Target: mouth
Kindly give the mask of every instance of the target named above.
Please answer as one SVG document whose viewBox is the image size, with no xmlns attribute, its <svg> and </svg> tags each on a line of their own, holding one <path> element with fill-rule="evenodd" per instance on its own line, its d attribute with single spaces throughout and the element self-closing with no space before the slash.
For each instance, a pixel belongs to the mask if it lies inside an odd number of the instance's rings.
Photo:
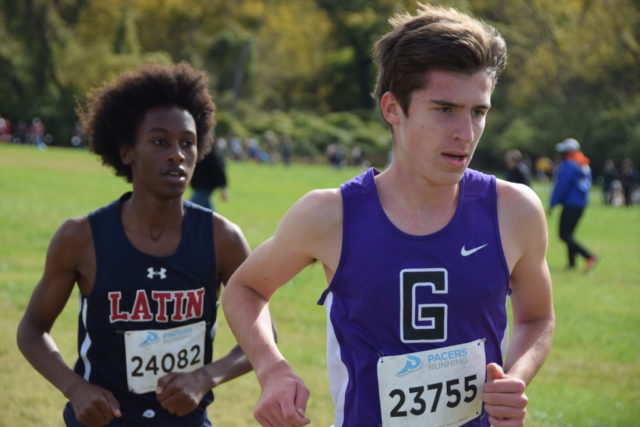
<svg viewBox="0 0 640 427">
<path fill-rule="evenodd" d="M 179 168 L 170 168 L 172 169 L 165 170 L 162 174 L 162 176 L 168 177 L 172 179 L 183 180 L 181 179 L 186 179 L 187 175 L 185 171 L 183 169 Z"/>
<path fill-rule="evenodd" d="M 462 162 L 466 160 L 469 156 L 465 153 L 451 152 L 445 152 L 441 154 L 446 158 L 452 161 L 458 162 Z"/>
</svg>

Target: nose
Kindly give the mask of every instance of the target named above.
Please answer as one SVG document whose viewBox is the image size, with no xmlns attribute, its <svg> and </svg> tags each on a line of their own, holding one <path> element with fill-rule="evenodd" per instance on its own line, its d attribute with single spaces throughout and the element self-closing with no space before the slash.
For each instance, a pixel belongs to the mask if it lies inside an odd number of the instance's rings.
<svg viewBox="0 0 640 427">
<path fill-rule="evenodd" d="M 455 138 L 464 142 L 473 142 L 475 134 L 474 121 L 473 117 L 469 114 L 460 114 L 456 124 L 454 136 Z"/>
<path fill-rule="evenodd" d="M 177 163 L 181 163 L 185 161 L 186 157 L 186 153 L 184 152 L 185 148 L 181 146 L 180 141 L 176 139 L 171 141 L 169 155 L 169 160 Z"/>
</svg>

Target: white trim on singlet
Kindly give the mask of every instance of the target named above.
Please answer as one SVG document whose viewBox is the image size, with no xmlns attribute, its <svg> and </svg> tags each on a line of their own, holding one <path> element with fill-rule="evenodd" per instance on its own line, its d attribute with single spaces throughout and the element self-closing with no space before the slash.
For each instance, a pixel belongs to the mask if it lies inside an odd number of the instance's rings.
<svg viewBox="0 0 640 427">
<path fill-rule="evenodd" d="M 334 427 L 339 427 L 343 425 L 344 419 L 344 411 L 345 395 L 349 380 L 348 372 L 346 367 L 341 358 L 340 344 L 337 340 L 331 320 L 331 313 L 333 293 L 329 292 L 325 300 L 325 305 L 327 312 L 327 347 L 326 345 L 327 372 L 330 391 L 333 399 L 335 410 Z"/>
<path fill-rule="evenodd" d="M 510 328 L 508 318 L 505 327 L 503 331 L 503 336 L 501 341 L 500 346 L 502 357 L 503 360 L 501 361 L 502 365 L 506 359 L 506 354 L 510 341 L 509 327 Z M 505 313 L 508 309 L 508 302 L 509 301 L 505 302 Z"/>
<path fill-rule="evenodd" d="M 84 366 L 84 374 L 83 376 L 86 381 L 89 381 L 90 376 L 91 372 L 91 363 L 88 357 L 88 352 L 91 346 L 92 342 L 88 331 L 87 324 L 87 309 L 88 303 L 87 298 L 81 295 L 81 316 L 83 325 L 85 332 L 85 337 L 81 346 L 80 351 L 80 356 Z"/>
<path fill-rule="evenodd" d="M 218 326 L 218 321 L 217 318 L 213 325 L 210 331 L 210 338 L 213 342 L 215 336 L 217 332 Z"/>
</svg>

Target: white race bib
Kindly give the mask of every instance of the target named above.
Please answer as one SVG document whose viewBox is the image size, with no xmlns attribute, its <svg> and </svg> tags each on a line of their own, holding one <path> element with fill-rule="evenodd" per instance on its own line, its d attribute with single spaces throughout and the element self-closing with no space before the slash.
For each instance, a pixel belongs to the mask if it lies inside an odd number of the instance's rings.
<svg viewBox="0 0 640 427">
<path fill-rule="evenodd" d="M 381 357 L 378 362 L 377 370 L 382 420 L 383 427 L 454 427 L 459 426 L 481 415 L 483 389 L 486 373 L 486 358 L 484 348 L 484 340 L 477 340 L 469 343 L 426 351 L 394 356 Z"/>
<path fill-rule="evenodd" d="M 140 394 L 156 390 L 158 378 L 172 372 L 190 372 L 204 366 L 205 320 L 196 323 L 169 329 L 155 330 L 125 331 L 125 345 L 128 388 L 132 392 Z"/>
</svg>

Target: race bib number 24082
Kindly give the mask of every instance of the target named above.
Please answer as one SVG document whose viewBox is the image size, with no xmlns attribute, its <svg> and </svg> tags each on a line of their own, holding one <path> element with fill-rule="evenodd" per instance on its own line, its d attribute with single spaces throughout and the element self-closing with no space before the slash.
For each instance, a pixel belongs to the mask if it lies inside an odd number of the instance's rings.
<svg viewBox="0 0 640 427">
<path fill-rule="evenodd" d="M 205 321 L 201 321 L 196 323 L 165 330 L 151 330 L 129 331 L 125 332 L 125 341 L 127 376 L 127 380 L 130 391 L 140 394 L 155 390 L 159 378 L 171 372 L 190 372 L 204 366 Z"/>
</svg>

